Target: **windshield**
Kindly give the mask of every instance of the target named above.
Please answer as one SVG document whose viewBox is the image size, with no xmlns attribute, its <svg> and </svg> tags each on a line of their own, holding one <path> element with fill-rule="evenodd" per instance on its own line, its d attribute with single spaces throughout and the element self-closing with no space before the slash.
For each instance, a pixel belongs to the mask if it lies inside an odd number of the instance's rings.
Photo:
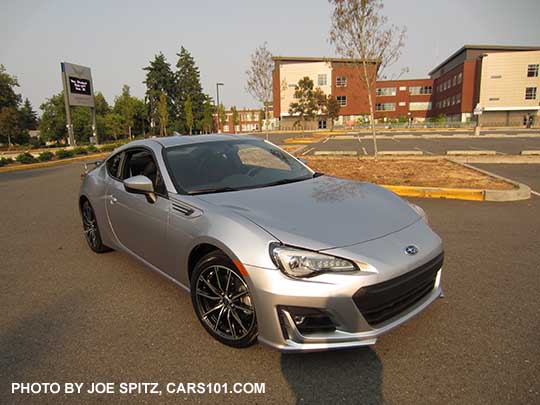
<svg viewBox="0 0 540 405">
<path fill-rule="evenodd" d="M 252 139 L 240 140 L 212 141 L 167 148 L 164 153 L 169 173 L 177 189 L 189 194 L 197 194 L 232 191 L 270 186 L 309 179 L 313 177 L 313 173 L 296 160 L 278 148 L 266 142 Z"/>
</svg>

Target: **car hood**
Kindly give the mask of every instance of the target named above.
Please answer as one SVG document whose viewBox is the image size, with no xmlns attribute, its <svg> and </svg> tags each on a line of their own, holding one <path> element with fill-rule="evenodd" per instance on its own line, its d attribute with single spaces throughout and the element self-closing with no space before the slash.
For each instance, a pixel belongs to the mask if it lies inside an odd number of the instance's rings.
<svg viewBox="0 0 540 405">
<path fill-rule="evenodd" d="M 253 222 L 285 244 L 316 250 L 320 250 L 351 245 L 382 237 L 402 229 L 419 220 L 420 216 L 400 198 L 390 191 L 370 183 L 365 183 L 325 176 L 321 176 L 312 179 L 283 185 L 232 192 L 200 195 L 199 197 L 209 203 L 232 210 Z"/>
</svg>

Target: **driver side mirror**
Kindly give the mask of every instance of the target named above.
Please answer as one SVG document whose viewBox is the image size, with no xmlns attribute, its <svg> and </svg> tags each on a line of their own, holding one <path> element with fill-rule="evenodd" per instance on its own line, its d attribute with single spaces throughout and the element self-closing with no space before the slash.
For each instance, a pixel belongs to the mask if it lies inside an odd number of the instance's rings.
<svg viewBox="0 0 540 405">
<path fill-rule="evenodd" d="M 141 175 L 137 175 L 124 180 L 123 183 L 126 191 L 132 193 L 145 195 L 149 203 L 156 203 L 157 199 L 152 181 L 148 177 Z"/>
</svg>

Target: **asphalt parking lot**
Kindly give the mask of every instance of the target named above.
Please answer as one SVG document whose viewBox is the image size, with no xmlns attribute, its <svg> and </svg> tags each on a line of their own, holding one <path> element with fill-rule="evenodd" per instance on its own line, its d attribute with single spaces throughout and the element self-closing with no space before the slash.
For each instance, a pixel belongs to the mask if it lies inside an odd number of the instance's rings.
<svg viewBox="0 0 540 405">
<path fill-rule="evenodd" d="M 497 154 L 504 154 L 519 155 L 522 150 L 540 150 L 540 137 L 536 138 L 506 137 L 506 138 L 448 138 L 437 138 L 401 139 L 397 138 L 389 139 L 378 139 L 377 143 L 379 151 L 420 151 L 427 155 L 445 155 L 448 150 L 465 150 L 469 151 L 488 150 L 492 150 L 497 152 Z M 353 139 L 337 139 L 331 138 L 312 145 L 305 149 L 305 154 L 310 155 L 315 154 L 319 151 L 353 151 L 360 155 L 373 155 L 373 139 L 365 137 Z"/>
<path fill-rule="evenodd" d="M 81 165 L 73 165 L 0 174 L 2 225 L 0 235 L 2 246 L 0 297 L 0 403 L 134 400 L 139 401 L 267 402 L 448 403 L 540 403 L 540 198 L 510 203 L 498 203 L 424 199 L 413 201 L 426 209 L 433 227 L 444 239 L 446 256 L 443 278 L 445 296 L 417 318 L 380 339 L 373 348 L 299 355 L 284 355 L 260 345 L 238 351 L 217 343 L 202 329 L 193 312 L 189 295 L 127 255 L 118 252 L 96 255 L 87 248 L 76 204 Z M 120 399 L 102 396 L 23 396 L 10 394 L 11 382 L 50 382 L 214 382 L 265 382 L 266 394 L 236 395 L 124 396 Z M 535 181 L 534 165 L 513 165 L 500 172 Z"/>
</svg>

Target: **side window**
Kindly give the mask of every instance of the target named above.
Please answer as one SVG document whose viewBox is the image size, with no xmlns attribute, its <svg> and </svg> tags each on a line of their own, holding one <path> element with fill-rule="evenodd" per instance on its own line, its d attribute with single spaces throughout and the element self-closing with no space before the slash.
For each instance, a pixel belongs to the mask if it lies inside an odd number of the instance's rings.
<svg viewBox="0 0 540 405">
<path fill-rule="evenodd" d="M 122 158 L 123 153 L 121 152 L 108 159 L 106 164 L 107 168 L 107 171 L 110 176 L 116 179 L 120 178 L 119 177 L 119 173 L 118 175 L 119 168 Z"/>
<path fill-rule="evenodd" d="M 143 149 L 139 149 L 135 150 L 129 151 L 126 154 L 125 162 L 123 166 L 121 178 L 123 180 L 133 176 L 142 175 L 148 177 L 152 182 L 154 186 L 154 189 L 157 194 L 166 195 L 166 189 L 160 172 L 156 162 L 151 152 Z"/>
</svg>

